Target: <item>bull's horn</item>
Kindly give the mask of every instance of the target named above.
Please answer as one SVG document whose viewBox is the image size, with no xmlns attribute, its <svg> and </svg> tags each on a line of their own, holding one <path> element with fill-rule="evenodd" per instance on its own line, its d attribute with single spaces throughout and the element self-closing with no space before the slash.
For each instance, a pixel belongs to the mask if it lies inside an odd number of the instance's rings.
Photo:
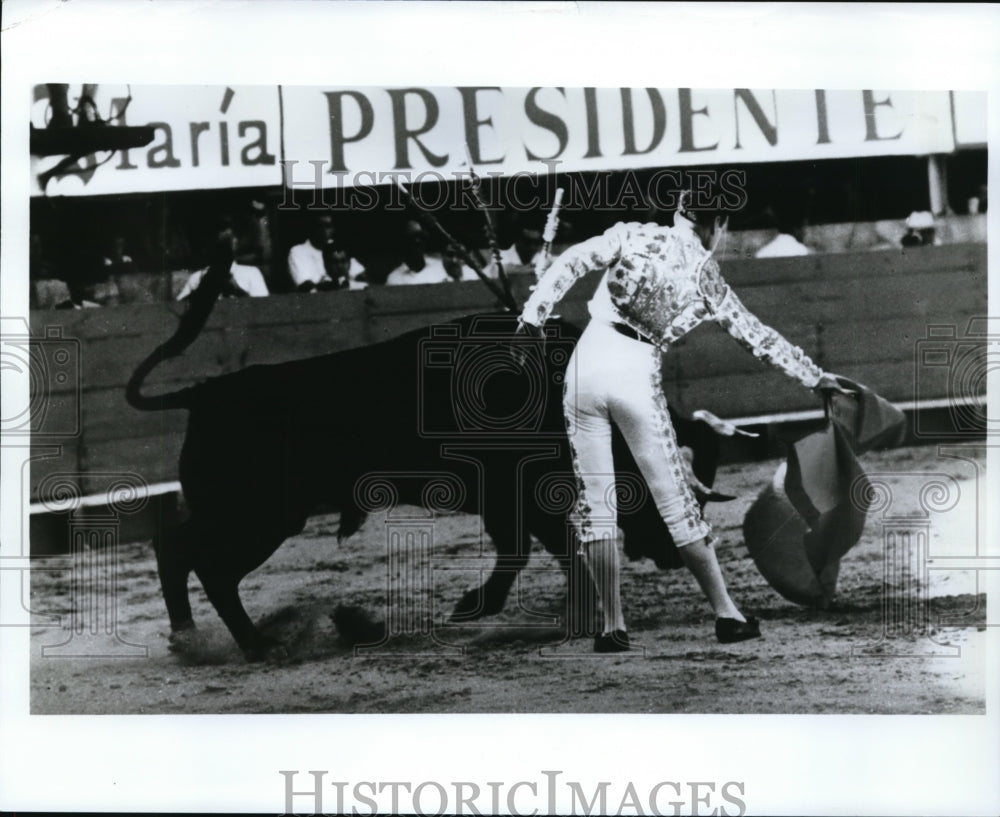
<svg viewBox="0 0 1000 817">
<path fill-rule="evenodd" d="M 694 420 L 699 420 L 706 423 L 717 433 L 723 436 L 729 436 L 740 435 L 754 438 L 759 437 L 759 434 L 743 430 L 739 428 L 735 425 L 718 417 L 707 410 L 696 410 L 691 415 Z"/>
</svg>

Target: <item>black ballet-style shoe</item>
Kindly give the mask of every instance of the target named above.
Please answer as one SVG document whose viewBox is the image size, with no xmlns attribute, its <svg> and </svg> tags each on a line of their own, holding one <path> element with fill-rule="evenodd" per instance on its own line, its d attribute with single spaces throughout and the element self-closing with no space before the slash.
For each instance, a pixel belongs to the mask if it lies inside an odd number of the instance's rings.
<svg viewBox="0 0 1000 817">
<path fill-rule="evenodd" d="M 730 618 L 717 618 L 715 622 L 716 635 L 719 642 L 728 644 L 761 637 L 759 622 L 755 617 L 749 616 L 745 622 Z"/>
<path fill-rule="evenodd" d="M 625 652 L 630 649 L 630 644 L 627 632 L 623 630 L 616 630 L 611 633 L 596 636 L 594 640 L 594 651 L 597 653 L 608 653 Z"/>
</svg>

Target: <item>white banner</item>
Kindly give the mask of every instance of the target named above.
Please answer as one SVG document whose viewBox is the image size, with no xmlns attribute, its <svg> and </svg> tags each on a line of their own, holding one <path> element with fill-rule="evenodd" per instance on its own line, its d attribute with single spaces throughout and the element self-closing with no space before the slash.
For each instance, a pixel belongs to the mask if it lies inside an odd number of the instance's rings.
<svg viewBox="0 0 1000 817">
<path fill-rule="evenodd" d="M 479 172 L 545 172 L 550 167 L 570 171 L 727 164 L 886 155 L 920 155 L 951 152 L 955 148 L 949 92 L 782 90 L 612 89 L 564 88 L 285 88 L 286 158 L 298 164 L 292 167 L 294 182 L 308 181 L 321 161 L 325 186 L 383 183 L 391 172 L 451 174 L 467 166 L 467 154 Z"/>
<path fill-rule="evenodd" d="M 987 147 L 988 138 L 986 92 L 974 92 L 962 91 L 953 93 L 953 114 L 955 126 L 955 135 L 956 147 Z"/>
<path fill-rule="evenodd" d="M 108 84 L 92 86 L 95 112 L 108 123 L 102 127 L 133 126 L 154 126 L 154 140 L 142 148 L 86 154 L 64 171 L 46 180 L 44 174 L 57 166 L 66 156 L 33 157 L 34 195 L 89 195 L 274 185 L 281 184 L 278 89 L 274 86 L 133 86 Z M 54 116 L 47 85 L 36 86 L 30 120 L 34 128 L 45 128 Z M 68 86 L 67 101 L 70 109 L 78 109 L 85 87 L 78 83 Z"/>
<path fill-rule="evenodd" d="M 751 90 L 745 89 L 418 87 L 136 86 L 123 116 L 128 86 L 100 85 L 94 96 L 97 112 L 114 125 L 153 125 L 156 135 L 149 145 L 112 154 L 90 154 L 36 188 L 36 195 L 82 195 L 294 184 L 298 186 L 349 187 L 392 183 L 394 174 L 403 173 L 411 180 L 451 178 L 472 163 L 480 173 L 512 174 L 714 165 L 889 155 L 922 155 L 953 152 L 957 144 L 984 142 L 986 93 L 921 92 L 885 90 Z M 44 128 L 53 114 L 46 86 L 38 86 L 32 110 L 32 125 Z M 63 156 L 34 159 L 35 178 L 56 166 Z M 77 107 L 83 86 L 69 86 L 69 107 Z M 282 123 L 287 173 L 282 174 Z"/>
</svg>

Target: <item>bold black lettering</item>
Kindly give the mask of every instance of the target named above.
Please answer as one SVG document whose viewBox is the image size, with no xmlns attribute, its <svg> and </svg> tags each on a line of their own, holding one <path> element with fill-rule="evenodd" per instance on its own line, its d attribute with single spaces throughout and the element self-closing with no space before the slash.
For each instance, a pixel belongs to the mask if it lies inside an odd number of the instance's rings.
<svg viewBox="0 0 1000 817">
<path fill-rule="evenodd" d="M 330 124 L 331 162 L 330 172 L 347 171 L 344 156 L 344 144 L 360 141 L 371 133 L 374 121 L 374 114 L 371 103 L 364 94 L 354 91 L 340 91 L 336 92 L 324 92 L 327 99 Z M 344 135 L 343 100 L 345 96 L 351 97 L 357 105 L 361 115 L 361 122 L 358 131 L 352 136 Z"/>
<path fill-rule="evenodd" d="M 776 120 L 773 124 L 768 121 L 760 104 L 749 89 L 734 89 L 734 117 L 736 132 L 735 149 L 743 148 L 740 142 L 739 113 L 739 102 L 742 101 L 747 110 L 751 115 L 759 129 L 771 146 L 776 146 L 778 137 Z M 777 120 L 777 107 L 775 102 L 775 117 Z M 772 101 L 775 101 L 773 92 L 772 90 Z"/>
<path fill-rule="evenodd" d="M 408 142 L 411 138 L 420 150 L 426 161 L 434 167 L 441 167 L 447 163 L 448 156 L 438 156 L 426 148 L 418 137 L 432 129 L 436 125 L 439 115 L 439 107 L 436 99 L 430 91 L 420 88 L 388 90 L 392 103 L 396 162 L 394 169 L 411 169 L 408 153 Z M 407 127 L 406 116 L 406 97 L 411 94 L 420 98 L 424 104 L 426 115 L 423 125 L 412 129 Z"/>
<path fill-rule="evenodd" d="M 220 147 L 221 163 L 224 167 L 229 165 L 229 148 L 228 123 L 224 122 L 220 122 Z"/>
<path fill-rule="evenodd" d="M 829 144 L 831 141 L 829 133 L 829 128 L 827 104 L 825 90 L 815 90 L 815 95 L 817 114 L 817 123 L 818 135 L 817 144 Z"/>
<path fill-rule="evenodd" d="M 534 87 L 529 92 L 525 100 L 525 114 L 531 123 L 549 131 L 558 138 L 559 146 L 555 153 L 547 157 L 543 157 L 536 155 L 526 148 L 526 155 L 529 160 L 536 161 L 549 161 L 561 155 L 568 143 L 569 135 L 566 123 L 558 116 L 539 107 L 535 99 L 541 87 Z M 560 87 L 556 89 L 565 97 L 565 89 Z"/>
<path fill-rule="evenodd" d="M 275 156 L 267 152 L 267 134 L 266 123 L 261 120 L 252 120 L 250 121 L 240 121 L 238 128 L 239 137 L 243 137 L 250 128 L 255 128 L 258 133 L 258 139 L 246 145 L 241 152 L 241 163 L 248 166 L 257 165 L 275 165 Z M 257 157 L 250 157 L 250 151 L 253 147 L 258 149 Z"/>
<path fill-rule="evenodd" d="M 459 91 L 462 97 L 465 129 L 466 143 L 468 145 L 471 159 L 474 164 L 491 164 L 503 162 L 505 156 L 495 159 L 484 159 L 481 155 L 480 149 L 479 132 L 483 126 L 493 126 L 492 116 L 482 119 L 478 119 L 477 101 L 476 94 L 481 91 L 496 91 L 502 94 L 502 89 L 498 87 L 459 87 Z"/>
<path fill-rule="evenodd" d="M 584 89 L 584 95 L 587 124 L 587 133 L 588 149 L 583 158 L 601 157 L 599 142 L 598 117 L 596 98 L 596 92 L 595 88 L 589 87 Z"/>
<path fill-rule="evenodd" d="M 191 151 L 193 167 L 198 167 L 200 155 L 199 152 L 199 137 L 202 132 L 210 129 L 210 124 L 207 122 L 199 122 L 195 123 L 190 123 Z"/>
<path fill-rule="evenodd" d="M 173 168 L 181 166 L 180 161 L 175 157 L 173 152 L 172 131 L 171 126 L 164 122 L 153 122 L 148 125 L 158 131 L 162 131 L 164 135 L 164 140 L 162 144 L 156 145 L 150 149 L 147 155 L 147 167 L 154 168 L 169 167 Z M 159 153 L 164 153 L 164 159 L 154 158 Z"/>
<path fill-rule="evenodd" d="M 707 106 L 697 109 L 692 108 L 691 88 L 682 88 L 678 90 L 679 97 L 681 138 L 679 152 L 694 152 L 715 150 L 718 146 L 718 142 L 710 146 L 695 147 L 693 139 L 693 118 L 697 115 L 708 116 Z"/>
<path fill-rule="evenodd" d="M 227 113 L 235 93 L 235 92 L 231 87 L 227 87 L 224 93 L 223 99 L 220 105 L 220 112 L 224 114 Z"/>
<path fill-rule="evenodd" d="M 877 107 L 884 106 L 892 108 L 892 104 L 891 100 L 888 96 L 883 100 L 875 101 L 872 90 L 863 90 L 863 99 L 866 127 L 866 134 L 865 141 L 895 140 L 901 137 L 902 131 L 893 136 L 879 136 L 877 132 L 877 128 L 875 119 Z"/>
<path fill-rule="evenodd" d="M 659 145 L 665 132 L 666 124 L 666 109 L 662 98 L 658 90 L 654 88 L 647 88 L 646 91 L 649 96 L 653 119 L 653 130 L 650 144 L 644 149 L 637 149 L 635 142 L 635 133 L 634 110 L 632 100 L 632 91 L 628 88 L 622 88 L 621 92 L 623 112 L 623 124 L 625 147 L 622 155 L 638 155 L 650 153 Z"/>
</svg>

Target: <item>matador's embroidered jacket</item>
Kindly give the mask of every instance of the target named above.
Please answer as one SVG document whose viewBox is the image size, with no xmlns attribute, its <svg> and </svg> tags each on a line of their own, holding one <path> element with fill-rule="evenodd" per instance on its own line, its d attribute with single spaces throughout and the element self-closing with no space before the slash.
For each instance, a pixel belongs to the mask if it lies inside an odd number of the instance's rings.
<svg viewBox="0 0 1000 817">
<path fill-rule="evenodd" d="M 679 218 L 674 227 L 634 223 L 618 223 L 603 234 L 569 248 L 548 268 L 524 307 L 521 320 L 540 327 L 550 315 L 554 307 L 576 281 L 594 270 L 606 271 L 588 307 L 593 319 L 611 323 L 623 323 L 650 340 L 662 350 L 707 319 L 716 321 L 757 358 L 766 361 L 811 389 L 818 383 L 823 371 L 801 350 L 751 314 L 721 277 L 717 263 L 704 247 L 688 221 Z"/>
</svg>

